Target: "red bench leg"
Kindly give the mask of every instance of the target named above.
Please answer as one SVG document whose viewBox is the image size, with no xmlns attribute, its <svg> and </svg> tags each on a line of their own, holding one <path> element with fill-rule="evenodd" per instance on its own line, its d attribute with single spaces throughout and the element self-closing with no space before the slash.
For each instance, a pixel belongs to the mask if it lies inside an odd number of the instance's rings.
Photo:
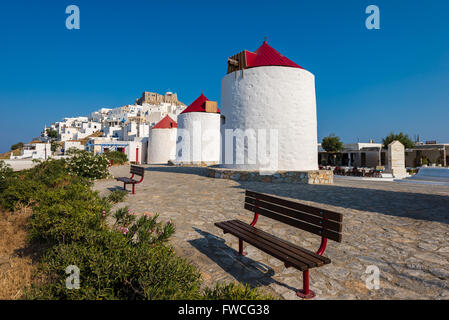
<svg viewBox="0 0 449 320">
<path fill-rule="evenodd" d="M 135 185 L 133 182 L 132 187 L 132 194 L 135 194 Z"/>
<path fill-rule="evenodd" d="M 297 296 L 298 296 L 304 299 L 311 299 L 315 297 L 315 293 L 311 290 L 309 288 L 309 270 L 305 270 L 307 271 L 303 271 L 303 289 L 296 292 Z"/>
<path fill-rule="evenodd" d="M 243 251 L 243 240 L 239 239 L 239 255 L 246 256 L 247 254 L 247 253 Z"/>
</svg>

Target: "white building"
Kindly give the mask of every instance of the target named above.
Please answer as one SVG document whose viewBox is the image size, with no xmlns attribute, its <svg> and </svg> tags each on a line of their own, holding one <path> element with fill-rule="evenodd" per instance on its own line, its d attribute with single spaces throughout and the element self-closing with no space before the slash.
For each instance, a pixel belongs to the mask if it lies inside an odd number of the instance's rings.
<svg viewBox="0 0 449 320">
<path fill-rule="evenodd" d="M 64 153 L 67 153 L 68 150 L 73 149 L 81 150 L 85 150 L 85 146 L 80 143 L 82 142 L 78 141 L 71 141 L 69 140 L 64 142 Z"/>
<path fill-rule="evenodd" d="M 148 164 L 166 164 L 170 161 L 174 161 L 176 158 L 176 148 L 177 128 L 177 124 L 172 118 L 167 115 L 150 130 L 149 140 L 148 147 Z"/>
<path fill-rule="evenodd" d="M 125 153 L 128 157 L 128 161 L 133 162 L 138 164 L 145 163 L 146 159 L 146 146 L 144 151 L 143 146 L 144 142 L 140 141 L 128 141 L 112 140 L 108 138 L 100 137 L 90 139 L 86 145 L 87 149 L 95 154 L 103 153 L 111 151 L 117 151 Z"/>
<path fill-rule="evenodd" d="M 15 156 L 11 153 L 10 159 L 34 159 L 47 160 L 52 155 L 51 150 L 51 144 L 49 143 L 33 143 L 31 144 L 25 144 L 21 152 L 21 156 Z"/>
<path fill-rule="evenodd" d="M 164 118 L 168 115 L 171 118 L 176 121 L 178 116 L 186 107 L 183 105 L 179 105 L 167 103 L 161 103 L 157 105 L 143 104 L 142 106 L 143 108 L 142 113 L 145 118 L 146 122 L 151 126 L 153 126 Z"/>
<path fill-rule="evenodd" d="M 369 142 L 360 142 L 347 144 L 343 144 L 343 150 L 337 154 L 332 155 L 328 153 L 322 148 L 321 143 L 318 146 L 318 160 L 320 165 L 335 165 L 359 167 L 373 167 L 385 165 L 386 161 L 386 155 L 385 150 L 382 149 L 382 143 L 375 143 L 371 141 Z"/>
<path fill-rule="evenodd" d="M 137 138 L 141 138 L 148 137 L 149 135 L 150 126 L 148 124 L 144 123 L 140 123 L 132 121 L 125 124 L 122 129 L 122 133 L 121 136 L 123 140 L 127 141 L 131 141 L 136 139 Z"/>
<path fill-rule="evenodd" d="M 222 167 L 248 170 L 265 170 L 307 171 L 318 169 L 316 100 L 315 93 L 315 79 L 314 75 L 285 57 L 268 45 L 266 41 L 254 52 L 244 51 L 228 59 L 228 74 L 223 77 L 221 87 L 221 113 L 224 117 L 222 128 L 223 141 L 222 146 L 223 160 Z M 235 134 L 235 144 L 232 137 L 226 138 L 226 130 Z"/>
<path fill-rule="evenodd" d="M 88 119 L 94 122 L 98 122 L 103 123 L 104 119 L 106 119 L 106 118 L 108 114 L 111 109 L 107 108 L 102 108 L 97 111 L 91 113 Z"/>
<path fill-rule="evenodd" d="M 176 162 L 187 164 L 218 164 L 220 160 L 220 111 L 217 107 L 217 103 L 209 100 L 202 94 L 183 111 L 178 117 L 177 151 L 176 152 Z"/>
<path fill-rule="evenodd" d="M 62 121 L 53 123 L 50 128 L 57 131 L 59 141 L 78 140 L 82 139 L 98 131 L 102 130 L 102 123 L 89 120 L 87 117 L 75 117 L 71 118 L 64 118 Z M 48 128 L 45 126 L 42 136 L 45 137 L 47 136 L 46 130 Z"/>
</svg>

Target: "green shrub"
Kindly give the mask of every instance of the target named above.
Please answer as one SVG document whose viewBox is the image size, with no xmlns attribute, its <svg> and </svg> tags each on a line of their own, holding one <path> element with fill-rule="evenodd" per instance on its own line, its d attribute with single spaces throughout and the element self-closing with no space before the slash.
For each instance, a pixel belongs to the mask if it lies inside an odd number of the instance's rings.
<svg viewBox="0 0 449 320">
<path fill-rule="evenodd" d="M 45 197 L 42 197 L 38 205 L 34 208 L 34 212 L 30 220 L 30 236 L 32 240 L 54 243 L 66 243 L 86 239 L 92 231 L 100 231 L 104 229 L 103 213 L 106 214 L 110 209 L 110 204 L 104 201 L 99 197 L 97 192 L 92 191 L 88 186 L 80 183 L 73 183 L 65 187 L 47 191 Z"/>
<path fill-rule="evenodd" d="M 151 246 L 146 243 L 142 243 L 131 245 L 126 237 L 120 234 L 107 231 L 101 231 L 82 242 L 57 245 L 44 256 L 40 270 L 49 281 L 44 285 L 33 287 L 25 298 L 31 299 L 194 299 L 200 297 L 201 276 L 199 272 L 185 260 L 178 257 L 173 251 L 171 247 L 160 245 Z M 76 265 L 80 270 L 80 290 L 70 290 L 66 288 L 66 279 L 65 268 L 70 265 Z"/>
<path fill-rule="evenodd" d="M 126 197 L 128 193 L 127 191 L 120 189 L 115 189 L 109 194 L 107 198 L 110 202 L 115 204 L 116 203 L 123 202 Z"/>
<path fill-rule="evenodd" d="M 212 300 L 272 300 L 276 299 L 275 297 L 264 293 L 258 288 L 252 289 L 249 285 L 235 284 L 237 283 L 222 284 L 218 283 L 214 289 L 206 288 L 203 294 L 203 299 Z"/>
<path fill-rule="evenodd" d="M 0 178 L 5 180 L 5 187 L 0 190 L 0 203 L 3 207 L 11 210 L 22 205 L 33 205 L 33 213 L 30 219 L 29 237 L 32 244 L 38 242 L 48 247 L 40 262 L 38 275 L 42 281 L 26 292 L 25 298 L 32 299 L 260 299 L 264 297 L 259 291 L 244 287 L 237 287 L 233 284 L 212 289 L 201 290 L 201 274 L 192 264 L 176 255 L 172 248 L 167 242 L 175 231 L 175 225 L 170 221 L 163 223 L 158 221 L 159 215 L 144 215 L 138 218 L 125 207 L 116 211 L 113 215 L 116 221 L 112 229 L 106 224 L 113 202 L 119 198 L 118 193 L 111 197 L 101 198 L 98 193 L 91 189 L 91 180 L 97 177 L 104 177 L 108 161 L 104 158 L 83 152 L 76 152 L 72 159 L 43 161 L 27 171 L 13 172 L 0 162 Z M 72 290 L 66 288 L 66 280 L 68 276 L 65 272 L 68 265 L 76 265 L 80 270 L 80 289 Z M 101 163 L 100 168 L 94 168 L 97 162 Z"/>
<path fill-rule="evenodd" d="M 128 159 L 126 154 L 118 151 L 108 151 L 110 152 L 106 152 L 105 155 L 107 158 L 109 160 L 113 162 L 113 164 L 118 164 L 122 165 L 128 162 Z"/>
<path fill-rule="evenodd" d="M 18 142 L 18 143 L 11 146 L 10 149 L 12 151 L 22 148 L 23 148 L 24 144 L 22 142 Z"/>
<path fill-rule="evenodd" d="M 25 170 L 18 172 L 10 172 L 4 175 L 8 178 L 4 180 L 0 189 L 0 206 L 6 210 L 12 211 L 21 206 L 31 206 L 39 203 L 42 198 L 44 201 L 47 196 L 47 190 L 79 183 L 86 186 L 89 186 L 89 180 L 76 175 L 69 175 L 69 171 L 65 160 L 50 160 L 41 162 L 32 169 Z"/>
<path fill-rule="evenodd" d="M 45 185 L 40 182 L 22 178 L 24 177 L 17 177 L 8 179 L 6 188 L 2 190 L 1 194 L 0 203 L 2 208 L 8 211 L 14 211 L 21 207 L 27 207 L 35 205 L 39 200 L 45 187 Z"/>
<path fill-rule="evenodd" d="M 5 189 L 7 188 L 7 181 L 11 176 L 13 172 L 12 168 L 8 165 L 2 160 L 0 160 L 0 193 Z"/>
<path fill-rule="evenodd" d="M 86 178 L 91 180 L 98 179 L 106 178 L 108 175 L 108 169 L 109 162 L 105 155 L 101 154 L 94 155 L 93 153 L 87 151 L 81 150 L 69 149 L 68 154 L 72 156 L 67 160 L 67 166 L 71 174 Z"/>
<path fill-rule="evenodd" d="M 144 215 L 137 219 L 135 214 L 130 212 L 127 206 L 126 207 L 118 209 L 114 214 L 116 221 L 114 225 L 114 229 L 122 233 L 127 237 L 137 243 L 146 243 L 151 245 L 153 244 L 166 242 L 175 232 L 175 227 L 171 220 L 165 223 L 159 222 L 157 220 L 159 216 L 158 214 L 152 215 Z"/>
</svg>

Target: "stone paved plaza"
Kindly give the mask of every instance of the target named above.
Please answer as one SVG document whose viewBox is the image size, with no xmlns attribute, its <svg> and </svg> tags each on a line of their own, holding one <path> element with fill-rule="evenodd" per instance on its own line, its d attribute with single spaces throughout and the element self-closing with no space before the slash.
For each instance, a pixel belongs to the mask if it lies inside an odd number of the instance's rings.
<svg viewBox="0 0 449 320">
<path fill-rule="evenodd" d="M 214 226 L 215 222 L 233 219 L 251 222 L 253 214 L 243 208 L 245 189 L 267 193 L 343 213 L 343 243 L 337 243 L 329 240 L 325 255 L 332 260 L 331 264 L 310 270 L 311 289 L 317 293 L 316 299 L 449 299 L 449 187 L 403 183 L 347 180 L 336 178 L 333 185 L 310 185 L 237 181 L 205 177 L 205 168 L 158 166 L 146 166 L 145 179 L 140 185 L 136 185 L 136 194 L 127 196 L 126 202 L 118 204 L 117 207 L 128 205 L 131 210 L 141 214 L 145 212 L 159 213 L 162 221 L 172 219 L 177 229 L 171 241 L 178 254 L 188 259 L 200 269 L 207 285 L 213 285 L 217 282 L 238 281 L 263 288 L 286 299 L 299 299 L 294 292 L 302 287 L 302 273 L 294 268 L 285 268 L 283 263 L 251 246 L 246 246 L 247 256 L 239 257 L 235 254 L 239 243 L 233 235 L 223 235 L 222 230 Z M 256 226 L 287 240 L 314 251 L 319 247 L 320 241 L 319 237 L 260 216 Z M 380 290 L 368 290 L 365 284 L 366 268 L 375 264 L 380 270 Z M 112 179 L 97 181 L 94 188 L 104 195 L 123 184 Z M 112 176 L 128 176 L 129 165 L 110 168 Z"/>
</svg>

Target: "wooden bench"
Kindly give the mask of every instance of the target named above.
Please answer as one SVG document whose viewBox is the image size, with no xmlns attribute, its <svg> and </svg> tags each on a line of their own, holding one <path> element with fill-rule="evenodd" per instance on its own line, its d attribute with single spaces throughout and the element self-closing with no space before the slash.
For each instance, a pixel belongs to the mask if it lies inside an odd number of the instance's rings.
<svg viewBox="0 0 449 320">
<path fill-rule="evenodd" d="M 119 177 L 115 180 L 120 181 L 124 183 L 124 190 L 126 190 L 126 185 L 128 184 L 132 184 L 132 194 L 135 194 L 135 184 L 138 184 L 142 182 L 144 178 L 144 168 L 139 166 L 131 165 L 130 169 L 130 173 L 133 175 L 130 177 Z M 140 176 L 140 180 L 137 180 L 133 179 L 135 175 Z"/>
<path fill-rule="evenodd" d="M 329 258 L 322 256 L 325 250 L 328 239 L 341 242 L 342 221 L 343 215 L 340 213 L 330 211 L 283 199 L 269 195 L 246 190 L 244 208 L 255 213 L 252 223 L 248 224 L 239 220 L 232 220 L 214 223 L 226 233 L 234 234 L 239 240 L 239 255 L 247 255 L 243 250 L 243 243 L 244 241 L 252 245 L 270 255 L 284 262 L 286 268 L 293 267 L 303 272 L 303 289 L 296 293 L 299 297 L 309 299 L 314 297 L 315 293 L 309 289 L 309 269 L 322 266 L 332 262 Z M 321 245 L 316 253 L 284 240 L 270 234 L 254 227 L 258 220 L 259 214 L 267 217 L 314 234 L 321 236 Z"/>
</svg>

